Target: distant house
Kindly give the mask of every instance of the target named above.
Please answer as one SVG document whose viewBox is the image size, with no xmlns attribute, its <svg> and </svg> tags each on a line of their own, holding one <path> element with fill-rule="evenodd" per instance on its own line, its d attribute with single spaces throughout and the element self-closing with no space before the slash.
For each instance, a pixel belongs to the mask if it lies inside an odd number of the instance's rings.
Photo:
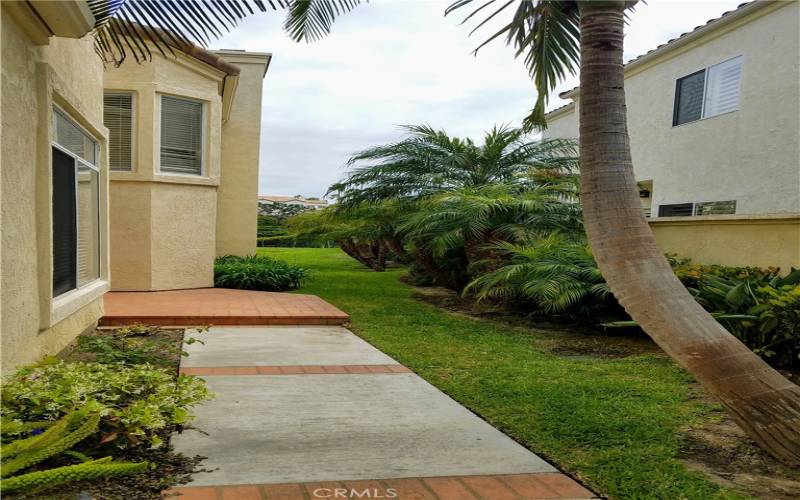
<svg viewBox="0 0 800 500">
<path fill-rule="evenodd" d="M 800 83 L 800 2 L 755 1 L 743 5 L 625 64 L 625 83 L 632 158 L 643 207 L 660 246 L 665 251 L 693 258 L 696 262 L 735 265 L 780 266 L 784 271 L 800 266 Z M 544 138 L 577 138 L 579 129 L 580 88 L 560 94 L 572 102 L 549 113 Z"/>
<path fill-rule="evenodd" d="M 297 206 L 309 209 L 322 209 L 328 206 L 328 201 L 324 199 L 314 198 L 306 198 L 299 195 L 294 196 L 272 195 L 263 195 L 258 197 L 259 203 L 270 205 L 280 205 Z"/>
<path fill-rule="evenodd" d="M 176 56 L 163 56 L 153 47 L 153 60 L 137 64 L 131 57 L 118 67 L 104 64 L 95 52 L 91 33 L 96 21 L 86 1 L 57 2 L 2 2 L 2 178 L 0 199 L 2 234 L 0 295 L 3 373 L 61 350 L 81 332 L 94 327 L 103 314 L 103 295 L 110 290 L 164 290 L 213 286 L 213 261 L 218 254 L 251 254 L 256 244 L 257 211 L 252 201 L 257 194 L 262 83 L 271 55 L 228 50 L 213 52 L 194 47 L 176 50 Z"/>
</svg>

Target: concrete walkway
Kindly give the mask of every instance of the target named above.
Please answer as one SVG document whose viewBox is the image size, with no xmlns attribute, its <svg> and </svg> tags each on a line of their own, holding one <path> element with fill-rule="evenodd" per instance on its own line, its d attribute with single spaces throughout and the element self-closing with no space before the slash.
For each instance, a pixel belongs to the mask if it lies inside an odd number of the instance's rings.
<svg viewBox="0 0 800 500">
<path fill-rule="evenodd" d="M 420 498 L 424 499 L 591 498 L 593 494 L 411 372 L 352 333 L 340 326 L 268 327 L 212 327 L 203 344 L 186 345 L 189 356 L 182 360 L 181 371 L 204 377 L 217 397 L 198 409 L 194 428 L 172 438 L 176 450 L 190 456 L 200 455 L 208 457 L 203 466 L 214 471 L 196 474 L 190 486 L 173 490 L 185 499 L 211 499 Z"/>
</svg>

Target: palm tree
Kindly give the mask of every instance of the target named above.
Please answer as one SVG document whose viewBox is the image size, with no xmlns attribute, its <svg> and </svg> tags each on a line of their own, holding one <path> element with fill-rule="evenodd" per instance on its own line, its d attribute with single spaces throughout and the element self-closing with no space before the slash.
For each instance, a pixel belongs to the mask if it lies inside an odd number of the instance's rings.
<svg viewBox="0 0 800 500">
<path fill-rule="evenodd" d="M 430 263 L 449 274 L 446 282 L 438 284 L 461 290 L 469 278 L 481 272 L 481 266 L 492 254 L 491 245 L 501 242 L 527 242 L 557 231 L 574 239 L 583 237 L 579 203 L 564 194 L 571 192 L 555 183 L 532 188 L 515 184 L 491 184 L 444 192 L 421 200 L 407 216 L 403 217 L 398 227 L 413 248 L 419 262 L 440 281 L 443 275 L 430 269 Z"/>
<path fill-rule="evenodd" d="M 575 155 L 575 146 L 572 141 L 556 140 L 542 142 L 529 140 L 520 128 L 494 127 L 485 134 L 482 145 L 475 144 L 472 140 L 449 136 L 445 131 L 434 129 L 426 125 L 402 126 L 407 133 L 406 137 L 397 142 L 369 148 L 353 155 L 348 163 L 353 169 L 344 180 L 331 186 L 329 193 L 338 193 L 339 202 L 345 205 L 372 203 L 388 199 L 418 199 L 445 191 L 484 186 L 494 183 L 522 183 L 535 181 L 530 172 L 537 172 L 541 176 L 548 172 L 553 176 L 567 176 L 577 171 L 577 159 Z"/>
<path fill-rule="evenodd" d="M 722 402 L 737 423 L 762 447 L 786 463 L 800 464 L 800 387 L 787 380 L 738 341 L 697 304 L 671 271 L 670 266 L 658 248 L 641 209 L 631 159 L 626 118 L 623 63 L 623 30 L 626 10 L 634 6 L 637 0 L 547 0 L 506 0 L 488 14 L 475 29 L 504 12 L 513 12 L 507 23 L 484 43 L 505 36 L 528 66 L 539 97 L 525 125 L 543 126 L 548 93 L 564 75 L 580 66 L 580 145 L 581 185 L 585 228 L 600 269 L 618 300 L 655 342 Z M 117 64 L 126 46 L 136 55 L 149 56 L 147 39 L 161 51 L 192 41 L 201 43 L 246 15 L 245 8 L 252 9 L 245 0 L 225 2 L 155 2 L 151 0 L 89 0 L 97 19 L 96 44 L 98 52 Z M 311 0 L 291 2 L 285 27 L 294 40 L 314 40 L 328 33 L 336 16 L 354 8 L 360 0 Z M 496 0 L 482 0 L 481 5 L 468 15 L 465 21 L 496 4 Z M 475 0 L 458 0 L 446 10 L 446 15 L 471 4 Z M 262 11 L 267 9 L 262 1 L 253 2 Z M 279 7 L 287 3 L 276 0 Z"/>
</svg>

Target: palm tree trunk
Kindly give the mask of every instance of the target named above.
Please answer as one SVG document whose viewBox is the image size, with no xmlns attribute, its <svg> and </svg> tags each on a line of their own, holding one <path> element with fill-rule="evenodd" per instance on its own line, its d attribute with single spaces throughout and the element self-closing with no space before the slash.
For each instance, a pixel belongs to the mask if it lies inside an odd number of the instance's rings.
<svg viewBox="0 0 800 500">
<path fill-rule="evenodd" d="M 388 249 L 390 251 L 394 254 L 401 263 L 408 263 L 412 260 L 401 242 L 394 236 L 391 236 L 384 239 L 384 243 Z"/>
<path fill-rule="evenodd" d="M 661 348 L 696 378 L 708 391 L 719 399 L 739 425 L 761 446 L 777 458 L 791 464 L 800 464 L 800 388 L 779 374 L 723 328 L 692 297 L 676 277 L 658 246 L 644 216 L 637 191 L 632 165 L 626 119 L 623 65 L 623 1 L 581 2 L 580 141 L 581 185 L 584 221 L 588 237 L 600 268 L 616 298 Z"/>
<path fill-rule="evenodd" d="M 370 260 L 366 259 L 359 250 L 356 244 L 349 240 L 339 240 L 338 243 L 340 248 L 348 255 L 356 260 L 360 263 L 366 266 L 371 268 L 372 264 Z"/>
</svg>

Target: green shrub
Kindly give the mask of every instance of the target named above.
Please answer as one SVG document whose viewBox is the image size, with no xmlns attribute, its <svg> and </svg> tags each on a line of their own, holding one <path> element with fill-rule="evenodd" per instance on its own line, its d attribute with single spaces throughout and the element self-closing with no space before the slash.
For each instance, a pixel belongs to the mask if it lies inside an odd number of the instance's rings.
<svg viewBox="0 0 800 500">
<path fill-rule="evenodd" d="M 102 436 L 102 442 L 113 442 L 121 448 L 148 440 L 151 446 L 158 446 L 162 443 L 156 432 L 170 425 L 184 424 L 192 418 L 189 409 L 211 397 L 203 379 L 179 374 L 176 380 L 168 371 L 145 365 L 134 365 L 90 363 L 67 363 L 62 361 L 23 368 L 5 382 L 2 391 L 2 414 L 4 419 L 28 421 L 35 420 L 56 420 L 74 408 L 98 403 L 102 417 L 99 432 Z"/>
<path fill-rule="evenodd" d="M 243 257 L 227 255 L 216 258 L 214 269 L 216 287 L 268 291 L 283 291 L 299 288 L 304 280 L 309 277 L 309 271 L 283 261 L 264 256 L 251 255 Z"/>
</svg>

